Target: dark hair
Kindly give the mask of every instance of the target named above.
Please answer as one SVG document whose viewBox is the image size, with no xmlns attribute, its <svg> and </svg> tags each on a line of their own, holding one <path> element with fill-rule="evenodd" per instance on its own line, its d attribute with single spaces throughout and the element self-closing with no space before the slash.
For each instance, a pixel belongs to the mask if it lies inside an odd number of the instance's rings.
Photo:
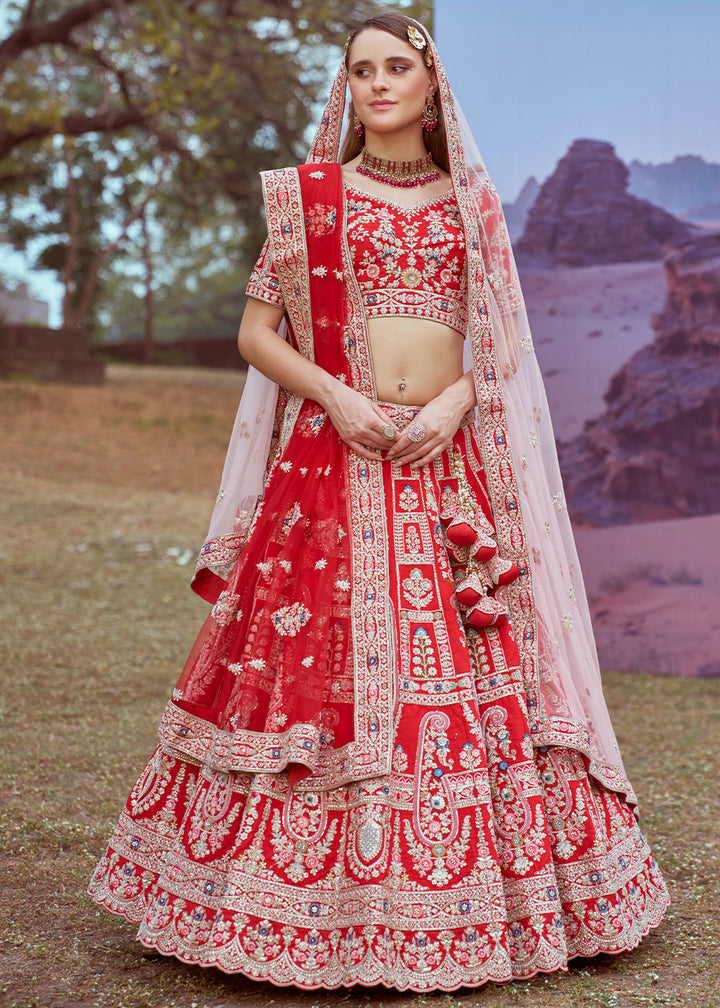
<svg viewBox="0 0 720 1008">
<path fill-rule="evenodd" d="M 355 28 L 349 36 L 345 51 L 345 64 L 349 66 L 349 54 L 355 38 L 364 30 L 374 28 L 384 31 L 408 43 L 408 28 L 412 26 L 420 31 L 427 40 L 427 34 L 424 28 L 416 21 L 403 14 L 388 12 L 370 17 Z M 431 154 L 435 163 L 445 171 L 449 171 L 449 161 L 447 151 L 447 140 L 442 108 L 438 103 L 438 123 L 435 130 L 424 134 L 425 146 Z M 340 154 L 340 162 L 344 164 L 356 156 L 363 148 L 363 139 L 355 135 L 351 127 L 347 133 Z M 430 50 L 427 41 L 424 48 L 416 50 L 424 59 Z M 354 115 L 354 108 L 350 101 L 349 112 L 351 123 Z"/>
</svg>

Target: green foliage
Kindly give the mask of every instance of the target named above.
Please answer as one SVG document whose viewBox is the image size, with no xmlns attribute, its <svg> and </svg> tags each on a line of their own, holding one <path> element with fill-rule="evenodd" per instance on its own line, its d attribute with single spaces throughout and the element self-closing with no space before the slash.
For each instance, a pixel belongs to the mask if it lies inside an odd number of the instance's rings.
<svg viewBox="0 0 720 1008">
<path fill-rule="evenodd" d="M 264 236 L 258 172 L 304 160 L 309 130 L 325 98 L 329 73 L 352 26 L 388 4 L 358 0 L 83 0 L 13 0 L 5 13 L 10 32 L 0 45 L 0 230 L 35 263 L 55 269 L 66 284 L 65 321 L 94 327 L 96 314 L 117 316 L 103 291 L 119 296 L 123 275 L 136 299 L 148 249 L 139 222 L 148 220 L 155 264 L 178 246 L 195 252 L 196 269 L 201 269 L 200 248 L 224 264 L 210 287 L 221 287 L 220 272 L 239 291 Z M 430 23 L 432 2 L 392 4 Z M 183 301 L 194 285 L 180 272 L 176 278 Z M 210 249 L 202 244 L 209 220 L 215 237 Z M 173 290 L 172 266 L 165 264 L 167 290 Z"/>
</svg>

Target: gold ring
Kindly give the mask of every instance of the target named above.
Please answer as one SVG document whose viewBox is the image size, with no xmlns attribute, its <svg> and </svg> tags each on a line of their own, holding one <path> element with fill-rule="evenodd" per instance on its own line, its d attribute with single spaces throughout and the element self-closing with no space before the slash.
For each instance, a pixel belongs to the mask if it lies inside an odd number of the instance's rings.
<svg viewBox="0 0 720 1008">
<path fill-rule="evenodd" d="M 393 440 L 396 435 L 396 429 L 392 424 L 388 423 L 382 428 L 382 432 L 383 436 L 389 440 Z"/>
</svg>

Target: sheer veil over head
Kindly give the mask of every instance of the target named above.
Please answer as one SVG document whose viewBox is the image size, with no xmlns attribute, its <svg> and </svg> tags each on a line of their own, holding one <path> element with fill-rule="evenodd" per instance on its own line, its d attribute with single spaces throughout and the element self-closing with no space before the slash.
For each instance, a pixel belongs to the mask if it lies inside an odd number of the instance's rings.
<svg viewBox="0 0 720 1008">
<path fill-rule="evenodd" d="M 436 99 L 444 122 L 449 170 L 466 235 L 469 320 L 465 349 L 467 370 L 473 369 L 478 402 L 477 422 L 501 554 L 517 563 L 522 576 L 506 591 L 510 616 L 519 650 L 534 746 L 563 746 L 584 754 L 591 773 L 607 786 L 636 801 L 623 767 L 603 695 L 588 606 L 564 497 L 550 416 L 500 204 L 468 125 L 452 93 L 436 47 L 423 25 L 405 18 L 422 35 L 439 84 Z M 224 579 L 247 534 L 256 504 L 262 492 L 278 388 L 251 367 L 236 423 L 208 539 L 199 560 L 194 586 L 204 595 L 205 574 Z M 308 162 L 337 162 L 347 128 L 347 69 L 342 60 L 308 157 Z"/>
</svg>

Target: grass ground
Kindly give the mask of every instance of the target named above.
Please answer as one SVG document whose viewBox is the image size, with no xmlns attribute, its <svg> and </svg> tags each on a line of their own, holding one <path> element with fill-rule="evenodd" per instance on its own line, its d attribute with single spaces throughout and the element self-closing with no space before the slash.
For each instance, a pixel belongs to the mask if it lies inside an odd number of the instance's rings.
<svg viewBox="0 0 720 1008">
<path fill-rule="evenodd" d="M 405 995 L 378 989 L 310 993 L 261 985 L 144 953 L 129 924 L 96 907 L 85 894 L 86 884 L 132 783 L 154 747 L 156 725 L 206 608 L 189 590 L 190 558 L 201 541 L 214 497 L 240 388 L 200 374 L 161 379 L 122 370 L 97 390 L 23 383 L 0 384 L 0 544 L 4 562 L 0 571 L 0 728 L 3 746 L 0 774 L 0 836 L 3 884 L 0 888 L 0 1005 L 9 1008 L 243 1008 L 347 1005 L 356 1008 L 471 1008 L 639 1008 L 645 1006 L 720 1007 L 720 893 L 717 836 L 720 823 L 720 682 L 607 673 L 606 690 L 628 769 L 640 795 L 644 827 L 670 885 L 673 902 L 663 927 L 627 956 L 573 961 L 569 974 L 540 977 L 526 983 L 445 994 Z"/>
</svg>

